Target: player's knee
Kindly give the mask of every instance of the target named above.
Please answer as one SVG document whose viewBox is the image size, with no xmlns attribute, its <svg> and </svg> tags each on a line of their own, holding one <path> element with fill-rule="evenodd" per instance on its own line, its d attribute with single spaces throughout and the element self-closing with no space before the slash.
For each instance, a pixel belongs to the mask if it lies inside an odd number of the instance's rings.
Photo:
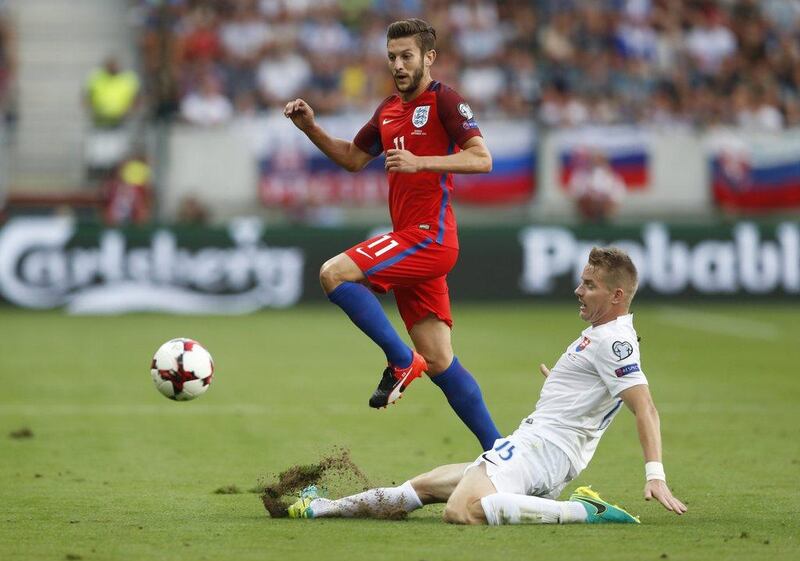
<svg viewBox="0 0 800 561">
<path fill-rule="evenodd" d="M 454 524 L 473 525 L 477 525 L 485 523 L 485 517 L 479 499 L 466 503 L 460 502 L 456 504 L 448 503 L 445 508 L 443 514 L 443 520 L 448 523 Z M 477 503 L 480 512 L 475 511 L 472 505 Z"/>
<path fill-rule="evenodd" d="M 422 353 L 428 365 L 427 373 L 431 376 L 437 375 L 447 370 L 453 361 L 453 356 L 452 351 L 448 352 L 444 351 L 437 351 L 435 352 L 426 352 Z"/>
<path fill-rule="evenodd" d="M 466 519 L 466 510 L 448 502 L 443 512 L 443 519 L 446 523 L 455 524 L 467 524 Z"/>
<path fill-rule="evenodd" d="M 475 498 L 469 503 L 467 508 L 470 524 L 485 524 L 487 521 L 483 506 L 480 498 Z"/>
<path fill-rule="evenodd" d="M 411 480 L 411 484 L 418 497 L 423 504 L 428 504 L 434 501 L 436 497 L 436 493 L 432 489 L 430 483 L 431 472 L 427 472 L 417 476 Z"/>
<path fill-rule="evenodd" d="M 343 282 L 336 263 L 335 258 L 327 260 L 321 267 L 319 274 L 320 283 L 326 293 L 330 293 L 334 289 Z"/>
</svg>

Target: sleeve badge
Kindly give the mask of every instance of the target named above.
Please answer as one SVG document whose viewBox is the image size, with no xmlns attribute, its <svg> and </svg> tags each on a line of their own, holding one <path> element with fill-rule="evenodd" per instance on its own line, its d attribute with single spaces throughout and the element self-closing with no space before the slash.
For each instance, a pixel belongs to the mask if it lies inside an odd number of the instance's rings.
<svg viewBox="0 0 800 561">
<path fill-rule="evenodd" d="M 612 345 L 612 351 L 619 361 L 623 360 L 629 357 L 633 352 L 633 347 L 629 342 L 625 341 L 615 341 Z"/>
</svg>

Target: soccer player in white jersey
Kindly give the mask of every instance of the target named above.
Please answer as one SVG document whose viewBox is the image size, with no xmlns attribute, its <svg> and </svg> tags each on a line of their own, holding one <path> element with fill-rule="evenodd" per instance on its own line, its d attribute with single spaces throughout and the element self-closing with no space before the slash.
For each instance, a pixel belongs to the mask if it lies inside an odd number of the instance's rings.
<svg viewBox="0 0 800 561">
<path fill-rule="evenodd" d="M 588 465 L 603 434 L 624 402 L 634 413 L 645 464 L 644 499 L 657 499 L 666 509 L 679 515 L 686 512 L 686 506 L 674 496 L 667 485 L 662 459 L 659 417 L 651 396 L 642 367 L 637 336 L 629 309 L 637 287 L 637 270 L 628 255 L 616 248 L 594 248 L 582 273 L 580 284 L 575 291 L 581 319 L 591 324 L 571 343 L 551 370 L 541 364 L 540 369 L 546 378 L 536 408 L 509 437 L 496 440 L 493 447 L 471 463 L 440 466 L 397 487 L 373 489 L 334 501 L 320 496 L 316 487 L 306 488 L 298 501 L 289 508 L 289 516 L 299 518 L 383 516 L 412 511 L 426 504 L 445 502 L 444 520 L 451 523 L 495 525 L 529 523 L 638 523 L 638 519 L 602 498 L 589 487 L 579 487 L 566 502 L 556 500 L 564 487 Z"/>
</svg>

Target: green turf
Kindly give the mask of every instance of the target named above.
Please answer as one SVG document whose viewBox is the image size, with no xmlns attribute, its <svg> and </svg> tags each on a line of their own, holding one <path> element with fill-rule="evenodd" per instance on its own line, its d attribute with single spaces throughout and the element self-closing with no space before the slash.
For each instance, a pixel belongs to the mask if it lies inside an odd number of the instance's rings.
<svg viewBox="0 0 800 561">
<path fill-rule="evenodd" d="M 332 307 L 306 307 L 233 318 L 140 316 L 93 318 L 0 309 L 0 560 L 204 559 L 491 560 L 551 559 L 798 559 L 800 378 L 798 354 L 798 305 L 639 305 L 635 319 L 642 341 L 643 364 L 661 413 L 667 474 L 675 493 L 689 505 L 690 512 L 681 519 L 642 499 L 643 464 L 631 414 L 623 411 L 609 431 L 591 465 L 574 484 L 590 484 L 643 519 L 639 527 L 582 526 L 456 527 L 440 522 L 441 508 L 428 507 L 403 522 L 356 520 L 275 520 L 267 518 L 256 494 L 214 494 L 218 487 L 235 485 L 244 491 L 291 464 L 312 462 L 336 445 L 345 446 L 374 483 L 398 483 L 437 464 L 472 460 L 479 449 L 432 383 L 415 382 L 399 405 L 377 413 L 365 405 L 381 369 L 382 355 Z M 534 405 L 542 382 L 535 366 L 541 361 L 552 364 L 583 327 L 571 303 L 550 305 L 456 305 L 455 347 L 463 363 L 476 374 L 501 431 L 510 433 Z M 149 378 L 149 359 L 160 343 L 177 335 L 197 338 L 211 350 L 218 366 L 213 388 L 196 402 L 174 403 L 158 395 Z M 10 438 L 10 432 L 28 427 L 33 438 Z"/>
</svg>

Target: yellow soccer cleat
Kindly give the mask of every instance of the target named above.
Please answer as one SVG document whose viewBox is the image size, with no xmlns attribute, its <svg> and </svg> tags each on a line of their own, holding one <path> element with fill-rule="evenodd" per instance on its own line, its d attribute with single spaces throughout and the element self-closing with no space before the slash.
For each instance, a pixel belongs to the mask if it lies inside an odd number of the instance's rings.
<svg viewBox="0 0 800 561">
<path fill-rule="evenodd" d="M 304 518 L 309 519 L 314 517 L 314 512 L 310 505 L 311 505 L 312 501 L 320 497 L 320 492 L 316 485 L 310 485 L 302 490 L 298 499 L 298 500 L 288 507 L 288 516 L 295 519 Z"/>
<path fill-rule="evenodd" d="M 620 507 L 603 500 L 597 492 L 591 489 L 591 486 L 583 486 L 576 489 L 574 493 L 570 496 L 570 501 L 579 502 L 583 505 L 587 512 L 587 523 L 629 523 L 640 524 L 639 518 L 632 515 Z"/>
</svg>

